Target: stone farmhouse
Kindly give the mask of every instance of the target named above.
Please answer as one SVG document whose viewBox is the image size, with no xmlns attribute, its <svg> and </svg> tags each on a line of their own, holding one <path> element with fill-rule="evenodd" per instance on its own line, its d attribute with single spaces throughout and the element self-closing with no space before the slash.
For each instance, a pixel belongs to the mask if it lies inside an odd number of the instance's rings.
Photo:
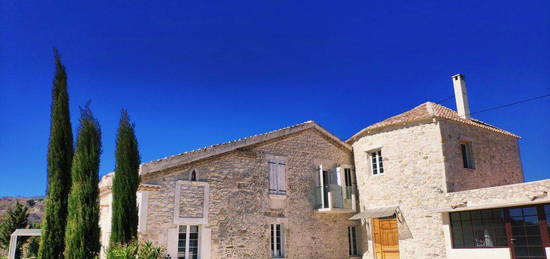
<svg viewBox="0 0 550 259">
<path fill-rule="evenodd" d="M 144 163 L 140 166 L 141 184 L 138 191 L 139 219 L 139 238 L 164 246 L 172 259 L 247 258 L 366 258 L 370 259 L 417 258 L 462 258 L 537 259 L 550 258 L 550 179 L 524 183 L 517 135 L 470 117 L 464 77 L 460 74 L 452 77 L 458 111 L 429 102 L 365 128 L 344 142 L 313 121 Z M 110 227 L 112 173 L 104 176 L 100 182 L 102 243 L 108 244 Z"/>
</svg>

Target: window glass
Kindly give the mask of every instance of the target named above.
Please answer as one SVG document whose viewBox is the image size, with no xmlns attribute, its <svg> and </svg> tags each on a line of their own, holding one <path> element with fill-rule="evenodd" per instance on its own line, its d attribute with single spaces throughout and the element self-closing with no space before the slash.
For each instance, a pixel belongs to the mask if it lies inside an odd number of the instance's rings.
<svg viewBox="0 0 550 259">
<path fill-rule="evenodd" d="M 491 210 L 481 210 L 457 212 L 450 213 L 452 239 L 453 243 L 453 248 L 472 248 L 495 247 L 500 247 L 507 246 L 506 239 L 506 235 L 503 217 L 502 209 L 493 209 Z"/>
<path fill-rule="evenodd" d="M 355 256 L 359 255 L 358 249 L 357 246 L 357 230 L 355 226 L 351 226 L 349 227 L 348 228 L 348 239 L 349 255 L 351 256 Z"/>
<path fill-rule="evenodd" d="M 178 250 L 177 259 L 198 259 L 199 253 L 199 226 L 195 225 L 183 225 L 179 227 L 178 240 Z"/>
<path fill-rule="evenodd" d="M 271 224 L 271 251 L 272 257 L 277 258 L 285 257 L 284 256 L 283 235 L 283 233 L 282 224 Z"/>
<path fill-rule="evenodd" d="M 464 168 L 475 169 L 474 160 L 473 155 L 472 146 L 471 142 L 461 142 L 460 145 L 463 163 L 463 166 Z"/>
<path fill-rule="evenodd" d="M 373 152 L 370 153 L 371 161 L 372 174 L 375 175 L 380 174 L 384 172 L 382 155 L 380 150 L 377 151 Z"/>
</svg>

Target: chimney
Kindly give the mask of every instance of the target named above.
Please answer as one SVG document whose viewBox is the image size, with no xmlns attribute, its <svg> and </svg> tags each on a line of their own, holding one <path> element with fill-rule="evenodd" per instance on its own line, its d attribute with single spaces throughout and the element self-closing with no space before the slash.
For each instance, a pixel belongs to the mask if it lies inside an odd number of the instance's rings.
<svg viewBox="0 0 550 259">
<path fill-rule="evenodd" d="M 459 116 L 465 119 L 469 119 L 470 117 L 470 112 L 466 87 L 464 75 L 460 74 L 459 74 L 452 76 L 456 105 Z"/>
</svg>

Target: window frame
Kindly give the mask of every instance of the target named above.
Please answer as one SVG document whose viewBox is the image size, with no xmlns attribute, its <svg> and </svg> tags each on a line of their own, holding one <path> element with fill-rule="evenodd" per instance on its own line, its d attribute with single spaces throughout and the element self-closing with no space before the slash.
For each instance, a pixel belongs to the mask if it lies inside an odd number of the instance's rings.
<svg viewBox="0 0 550 259">
<path fill-rule="evenodd" d="M 460 140 L 459 144 L 462 161 L 462 165 L 464 169 L 468 169 L 475 170 L 475 161 L 473 149 L 473 145 L 472 141 L 464 140 Z"/>
<path fill-rule="evenodd" d="M 284 224 L 282 223 L 274 223 L 270 224 L 270 250 L 271 258 L 285 258 L 285 237 Z M 279 234 L 279 243 L 277 243 L 277 228 L 278 226 Z M 277 244 L 279 245 L 280 249 L 281 250 L 276 250 Z"/>
<path fill-rule="evenodd" d="M 356 256 L 360 256 L 360 253 L 359 248 L 357 242 L 358 241 L 358 237 L 357 226 L 348 226 L 348 255 L 352 257 Z"/>
<path fill-rule="evenodd" d="M 383 175 L 384 173 L 383 157 L 381 151 L 383 150 L 381 148 L 367 151 L 367 155 L 371 170 L 371 175 L 375 176 L 379 175 Z M 376 171 L 374 166 L 376 163 Z M 376 162 L 373 161 L 376 160 Z"/>
<path fill-rule="evenodd" d="M 190 243 L 191 227 L 196 227 L 197 229 L 197 258 L 201 258 L 201 227 L 200 225 L 184 224 L 180 224 L 182 225 L 178 225 L 178 231 L 177 250 L 176 259 L 180 258 L 180 234 L 185 233 L 185 242 L 184 246 L 185 248 L 183 256 L 184 259 L 189 259 L 191 255 L 190 254 Z M 185 230 L 185 232 L 181 232 L 182 226 Z"/>
<path fill-rule="evenodd" d="M 451 216 L 452 213 L 457 213 L 464 212 L 466 211 L 448 212 L 449 224 L 449 232 L 451 244 L 452 249 L 480 249 L 503 248 L 511 248 L 509 243 L 512 238 L 511 221 L 508 209 L 528 207 L 535 207 L 537 211 L 538 221 L 539 223 L 542 246 L 546 248 L 550 247 L 550 222 L 546 219 L 550 219 L 550 210 L 548 213 L 543 209 L 547 206 L 550 207 L 550 203 L 539 203 L 535 204 L 528 204 L 517 206 L 495 208 L 475 210 L 465 210 L 468 212 L 476 211 L 493 210 L 498 209 L 502 210 L 503 223 L 505 230 L 506 246 L 480 247 L 455 247 L 455 239 L 453 231 L 453 222 Z M 462 238 L 464 235 L 462 232 Z M 471 217 L 470 220 L 471 223 Z"/>
</svg>

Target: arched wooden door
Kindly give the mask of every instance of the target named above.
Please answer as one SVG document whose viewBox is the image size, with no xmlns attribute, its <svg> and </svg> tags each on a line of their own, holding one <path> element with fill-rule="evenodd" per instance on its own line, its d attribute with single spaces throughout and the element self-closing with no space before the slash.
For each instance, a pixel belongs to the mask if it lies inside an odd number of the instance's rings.
<svg viewBox="0 0 550 259">
<path fill-rule="evenodd" d="M 374 242 L 376 257 L 376 259 L 399 259 L 399 243 L 398 236 L 397 221 L 395 217 L 388 217 L 386 218 L 373 218 L 373 224 Z"/>
</svg>

